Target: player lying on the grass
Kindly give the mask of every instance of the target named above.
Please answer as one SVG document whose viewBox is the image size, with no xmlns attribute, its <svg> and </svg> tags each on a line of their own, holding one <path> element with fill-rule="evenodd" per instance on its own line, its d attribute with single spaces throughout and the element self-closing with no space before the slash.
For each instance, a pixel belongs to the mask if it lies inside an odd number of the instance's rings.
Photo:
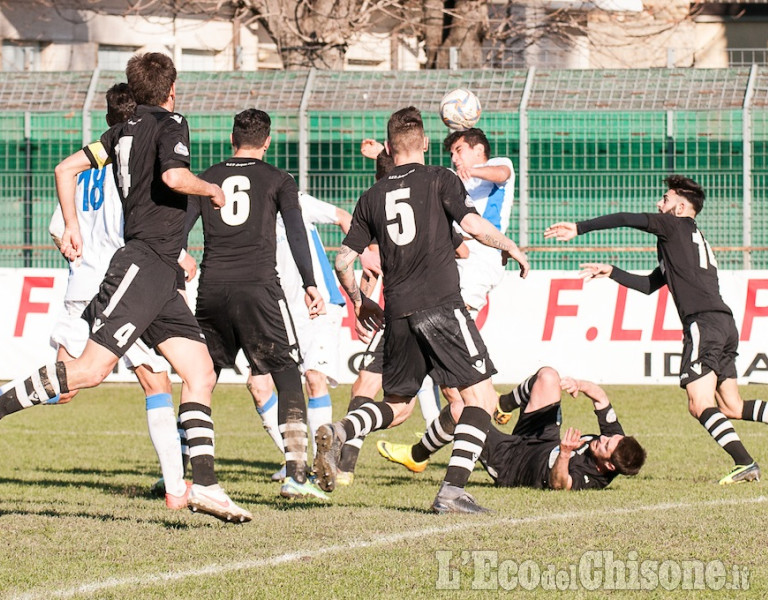
<svg viewBox="0 0 768 600">
<path fill-rule="evenodd" d="M 552 224 L 545 232 L 545 237 L 565 241 L 587 232 L 622 227 L 630 227 L 656 235 L 659 266 L 648 275 L 631 274 L 612 265 L 597 263 L 582 264 L 581 276 L 588 280 L 606 276 L 629 288 L 651 294 L 666 284 L 675 303 L 683 328 L 683 354 L 680 372 L 680 386 L 687 391 L 689 411 L 734 461 L 734 468 L 718 482 L 722 485 L 760 479 L 760 469 L 736 433 L 730 419 L 768 422 L 768 413 L 765 402 L 758 400 L 744 402 L 739 394 L 735 361 L 739 337 L 732 312 L 721 298 L 715 256 L 694 219 L 704 206 L 705 194 L 701 186 L 691 179 L 680 175 L 671 175 L 664 180 L 668 189 L 656 205 L 659 213 L 615 213 L 576 223 L 564 222 Z"/>
<path fill-rule="evenodd" d="M 97 292 L 115 251 L 124 246 L 123 231 L 123 208 L 115 182 L 111 163 L 100 169 L 87 170 L 77 176 L 77 161 L 67 157 L 54 169 L 58 188 L 65 187 L 69 181 L 77 177 L 76 208 L 81 235 L 84 239 L 82 255 L 75 261 L 69 261 L 69 275 L 64 301 L 64 310 L 51 331 L 51 344 L 57 351 L 57 361 L 70 361 L 82 354 L 88 339 L 89 326 L 81 317 L 85 308 Z M 169 377 L 170 364 L 139 339 L 126 352 L 122 359 L 127 367 L 134 372 L 145 393 L 148 428 L 151 440 L 158 456 L 165 486 L 163 492 L 168 508 L 177 509 L 187 508 L 187 484 L 184 480 L 180 441 L 172 398 L 172 389 Z M 111 87 L 106 94 L 108 127 L 126 121 L 134 112 L 136 104 L 126 82 Z M 59 249 L 65 226 L 60 205 L 56 207 L 48 230 Z M 60 396 L 56 403 L 67 403 L 77 394 L 77 390 Z M 94 154 L 100 153 L 100 142 L 95 142 L 90 146 Z M 181 277 L 179 284 L 183 288 L 185 283 Z"/>
<path fill-rule="evenodd" d="M 461 298 L 451 233 L 453 220 L 459 222 L 464 230 L 485 243 L 502 250 L 501 259 L 513 258 L 520 266 L 522 278 L 527 275 L 529 267 L 525 256 L 513 241 L 505 237 L 466 202 L 466 192 L 460 179 L 447 169 L 423 164 L 428 143 L 420 112 L 414 106 L 395 111 L 389 119 L 387 143 L 396 167 L 361 196 L 353 214 L 353 222 L 334 263 L 341 284 L 352 301 L 358 321 L 365 329 L 380 328 L 386 313 L 383 373 L 384 402 L 367 402 L 337 422 L 318 429 L 314 465 L 319 485 L 330 492 L 334 488 L 340 449 L 346 440 L 400 424 L 409 415 L 414 396 L 429 373 L 439 385 L 459 388 L 465 406 L 456 429 L 456 440 L 446 476 L 431 507 L 435 512 L 486 513 L 464 488 L 483 446 L 497 398 L 490 377 L 496 372 L 484 343 Z M 353 269 L 354 261 L 374 239 L 379 243 L 386 309 L 360 293 Z"/>
<path fill-rule="evenodd" d="M 501 424 L 508 422 L 513 410 L 520 408 L 520 415 L 511 435 L 506 434 L 491 426 L 479 460 L 499 487 L 529 487 L 541 489 L 564 489 L 568 490 L 601 489 L 609 485 L 618 474 L 632 476 L 637 474 L 645 462 L 646 452 L 634 437 L 626 436 L 605 391 L 592 382 L 565 377 L 561 379 L 556 370 L 550 367 L 543 367 L 509 393 L 500 396 L 499 408 L 493 417 Z M 569 428 L 561 439 L 561 389 L 575 398 L 582 391 L 592 402 L 600 431 L 600 435 L 582 435 L 578 429 Z M 414 472 L 422 472 L 427 466 L 431 452 L 422 442 L 414 445 L 396 444 L 381 440 L 377 444 L 378 451 L 384 458 L 402 465 Z M 448 421 L 444 416 L 446 437 L 451 436 L 455 421 Z"/>
<path fill-rule="evenodd" d="M 0 396 L 0 418 L 24 409 L 42 404 L 60 394 L 97 385 L 110 373 L 121 356 L 140 337 L 168 360 L 183 381 L 179 413 L 192 453 L 193 484 L 187 496 L 190 509 L 205 512 L 223 520 L 245 522 L 253 515 L 235 504 L 218 484 L 214 467 L 214 433 L 210 404 L 216 375 L 199 326 L 177 287 L 178 260 L 182 246 L 187 194 L 203 195 L 217 207 L 226 202 L 221 188 L 198 179 L 189 171 L 189 129 L 183 116 L 174 112 L 176 93 L 176 71 L 171 58 L 159 53 L 136 54 L 128 62 L 125 75 L 138 106 L 132 118 L 107 130 L 100 138 L 105 154 L 94 156 L 88 147 L 75 153 L 80 171 L 102 167 L 110 159 L 115 165 L 115 174 L 124 210 L 124 247 L 115 252 L 99 291 L 82 314 L 90 326 L 89 339 L 81 356 L 71 361 L 46 364 L 30 375 L 10 382 Z M 72 178 L 56 189 L 65 223 L 61 252 L 69 261 L 77 260 L 83 250 L 75 206 L 76 179 Z"/>
</svg>

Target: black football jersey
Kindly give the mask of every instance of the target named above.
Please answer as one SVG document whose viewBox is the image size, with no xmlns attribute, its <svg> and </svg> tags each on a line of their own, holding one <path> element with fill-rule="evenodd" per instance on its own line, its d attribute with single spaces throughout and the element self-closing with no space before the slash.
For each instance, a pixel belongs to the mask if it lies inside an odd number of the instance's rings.
<svg viewBox="0 0 768 600">
<path fill-rule="evenodd" d="M 189 168 L 190 162 L 189 149 L 190 145 L 188 123 L 182 115 L 168 111 L 160 107 L 140 105 L 133 116 L 127 121 L 114 126 L 102 135 L 101 140 L 114 165 L 113 171 L 124 209 L 124 238 L 126 242 L 136 239 L 143 241 L 167 263 L 175 267 L 183 242 L 187 196 L 175 192 L 162 182 L 162 173 L 173 168 Z"/>
<path fill-rule="evenodd" d="M 276 216 L 278 211 L 300 210 L 297 185 L 290 174 L 261 160 L 253 158 L 232 158 L 212 166 L 199 176 L 203 179 L 219 185 L 223 190 L 227 200 L 226 205 L 220 209 L 214 209 L 207 198 L 191 197 L 189 210 L 193 215 L 192 223 L 197 215 L 202 215 L 204 239 L 204 255 L 201 264 L 201 283 L 220 282 L 256 282 L 276 279 Z"/>
<path fill-rule="evenodd" d="M 460 222 L 467 213 L 476 213 L 458 176 L 446 168 L 412 163 L 398 166 L 361 196 L 354 211 L 351 227 L 343 243 L 360 254 L 373 239 L 378 241 L 382 267 L 386 316 L 394 318 L 452 301 L 461 302 L 458 271 L 455 260 L 452 233 L 452 221 Z"/>
<path fill-rule="evenodd" d="M 720 295 L 719 283 L 716 260 L 711 248 L 698 227 L 694 219 L 687 217 L 677 217 L 671 214 L 649 213 L 648 218 L 649 223 L 648 232 L 657 236 L 657 252 L 660 266 L 668 287 L 676 304 L 681 321 L 694 314 L 712 311 L 733 314 Z"/>
</svg>

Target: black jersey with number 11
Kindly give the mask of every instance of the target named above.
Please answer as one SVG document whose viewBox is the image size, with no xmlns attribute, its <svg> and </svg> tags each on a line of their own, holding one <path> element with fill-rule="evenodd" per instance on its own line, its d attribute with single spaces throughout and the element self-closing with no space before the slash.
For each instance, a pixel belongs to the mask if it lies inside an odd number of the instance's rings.
<svg viewBox="0 0 768 600">
<path fill-rule="evenodd" d="M 168 264 L 176 268 L 178 256 L 183 245 L 184 224 L 187 205 L 187 196 L 173 191 L 162 181 L 162 173 L 173 168 L 189 168 L 189 132 L 187 123 L 183 116 L 156 106 L 139 105 L 133 116 L 125 122 L 114 126 L 102 135 L 101 142 L 115 165 L 113 169 L 124 208 L 124 238 L 126 242 L 136 239 L 144 242 Z"/>
<path fill-rule="evenodd" d="M 461 180 L 452 172 L 445 168 L 412 163 L 398 166 L 362 195 L 355 209 L 352 224 L 343 244 L 359 254 L 374 240 L 378 241 L 382 267 L 386 316 L 395 318 L 452 301 L 462 302 L 452 239 L 452 221 L 460 222 L 468 213 L 477 213 L 468 198 Z"/>
</svg>

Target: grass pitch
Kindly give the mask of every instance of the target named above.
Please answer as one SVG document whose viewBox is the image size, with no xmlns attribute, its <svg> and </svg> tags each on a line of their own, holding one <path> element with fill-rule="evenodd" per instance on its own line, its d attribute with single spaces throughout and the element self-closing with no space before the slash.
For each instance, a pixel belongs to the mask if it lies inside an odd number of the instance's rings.
<svg viewBox="0 0 768 600">
<path fill-rule="evenodd" d="M 237 526 L 185 511 L 171 512 L 147 491 L 158 476 L 158 464 L 146 432 L 144 402 L 138 385 L 107 385 L 81 393 L 70 406 L 32 408 L 0 422 L 0 599 L 99 598 L 164 599 L 273 598 L 467 598 L 494 595 L 577 598 L 686 596 L 705 598 L 768 597 L 768 567 L 765 530 L 768 495 L 765 482 L 720 488 L 715 482 L 731 468 L 726 456 L 687 413 L 683 391 L 670 387 L 607 387 L 626 432 L 636 435 L 649 451 L 648 463 L 636 479 L 619 478 L 605 491 L 576 493 L 497 489 L 478 465 L 467 489 L 495 514 L 488 516 L 435 516 L 428 511 L 448 463 L 449 449 L 438 453 L 425 473 L 415 475 L 379 457 L 374 444 L 380 438 L 413 443 L 424 422 L 418 414 L 396 429 L 371 435 L 364 446 L 353 487 L 336 489 L 330 502 L 283 500 L 269 477 L 280 465 L 280 456 L 261 427 L 244 386 L 218 386 L 214 395 L 217 471 L 221 482 L 236 501 L 254 512 L 254 522 Z M 768 425 L 737 422 L 735 427 L 768 476 Z M 564 426 L 575 425 L 586 433 L 598 430 L 588 399 L 563 400 Z M 350 389 L 346 385 L 333 392 L 335 416 L 343 415 Z M 768 387 L 741 388 L 745 398 L 768 398 Z"/>
</svg>

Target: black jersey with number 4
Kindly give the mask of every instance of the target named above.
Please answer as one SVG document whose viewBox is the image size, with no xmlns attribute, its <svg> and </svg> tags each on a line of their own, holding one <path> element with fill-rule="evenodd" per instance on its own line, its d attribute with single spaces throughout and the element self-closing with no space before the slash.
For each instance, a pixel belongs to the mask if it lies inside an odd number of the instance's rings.
<svg viewBox="0 0 768 600">
<path fill-rule="evenodd" d="M 187 196 L 173 191 L 162 180 L 162 173 L 173 168 L 190 168 L 188 124 L 183 116 L 156 106 L 139 105 L 130 119 L 111 128 L 102 135 L 101 142 L 115 165 L 113 170 L 124 208 L 124 238 L 126 242 L 136 239 L 143 241 L 169 265 L 176 267 L 183 240 Z"/>
<path fill-rule="evenodd" d="M 373 239 L 378 241 L 382 268 L 386 316 L 395 318 L 452 301 L 461 302 L 458 271 L 456 266 L 452 236 L 452 223 L 461 221 L 463 217 L 476 211 L 467 198 L 463 183 L 454 173 L 445 168 L 412 163 L 398 166 L 361 196 L 355 209 L 350 229 L 343 244 L 360 254 Z"/>
<path fill-rule="evenodd" d="M 201 283 L 222 282 L 248 282 L 273 281 L 277 278 L 276 265 L 276 217 L 278 210 L 285 217 L 286 212 L 293 210 L 300 211 L 297 185 L 290 174 L 256 158 L 232 158 L 212 166 L 199 176 L 203 179 L 221 186 L 226 198 L 226 205 L 220 209 L 215 209 L 203 198 L 191 196 L 187 225 L 189 229 L 198 215 L 202 214 L 205 251 L 201 266 Z"/>
</svg>

